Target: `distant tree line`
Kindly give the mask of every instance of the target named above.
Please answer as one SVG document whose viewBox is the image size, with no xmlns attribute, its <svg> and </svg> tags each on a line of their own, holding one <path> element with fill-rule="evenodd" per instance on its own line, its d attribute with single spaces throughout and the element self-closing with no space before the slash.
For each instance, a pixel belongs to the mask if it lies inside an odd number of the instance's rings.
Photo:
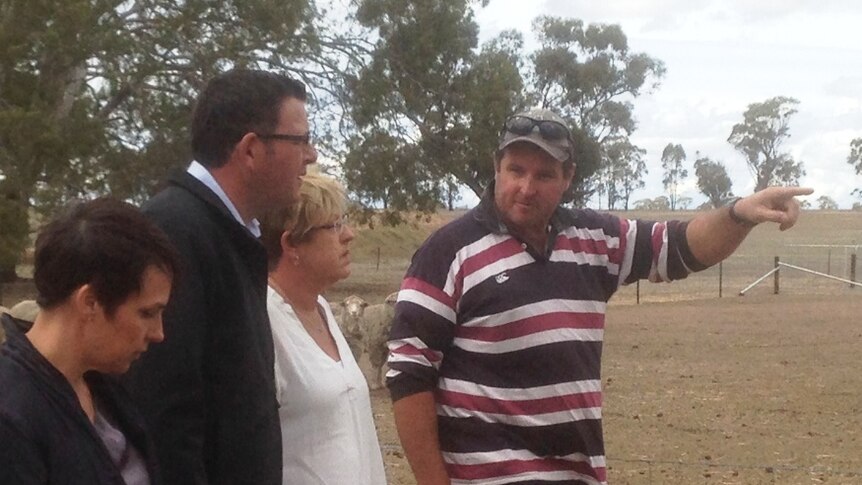
<svg viewBox="0 0 862 485">
<path fill-rule="evenodd" d="M 0 281 L 15 278 L 15 265 L 30 242 L 30 220 L 50 213 L 73 198 L 110 194 L 136 202 L 146 200 L 169 169 L 188 165 L 189 117 L 197 94 L 211 76 L 236 66 L 285 71 L 308 83 L 315 140 L 327 169 L 341 175 L 355 200 L 363 207 L 385 208 L 385 221 L 398 222 L 403 211 L 430 211 L 441 205 L 452 207 L 464 186 L 480 195 L 494 175 L 491 160 L 505 116 L 525 107 L 541 106 L 560 112 L 574 131 L 578 169 L 567 202 L 580 205 L 596 194 L 611 208 L 628 208 L 633 192 L 644 186 L 646 151 L 630 142 L 636 128 L 632 100 L 658 87 L 666 71 L 662 61 L 630 49 L 626 35 L 618 25 L 588 24 L 573 18 L 538 17 L 531 26 L 539 47 L 527 52 L 523 32 L 505 31 L 480 46 L 475 11 L 489 0 L 356 0 L 339 10 L 314 0 L 227 0 L 220 2 L 152 0 L 32 2 L 0 0 Z M 750 105 L 728 140 L 744 154 L 760 188 L 773 183 L 791 183 L 804 174 L 802 166 L 780 150 L 796 100 L 781 97 Z M 699 154 L 693 166 L 699 188 L 714 206 L 733 195 L 724 165 Z M 690 202 L 678 190 L 688 173 L 683 146 L 669 144 L 662 157 L 669 208 L 686 208 Z M 854 141 L 849 161 L 860 172 L 860 140 Z"/>
</svg>

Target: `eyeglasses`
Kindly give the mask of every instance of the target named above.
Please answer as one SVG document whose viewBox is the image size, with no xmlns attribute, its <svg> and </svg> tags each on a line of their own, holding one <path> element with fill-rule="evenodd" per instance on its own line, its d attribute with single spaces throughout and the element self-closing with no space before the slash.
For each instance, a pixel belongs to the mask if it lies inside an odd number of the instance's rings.
<svg viewBox="0 0 862 485">
<path fill-rule="evenodd" d="M 285 134 L 260 134 L 256 133 L 257 136 L 262 139 L 271 139 L 288 141 L 300 144 L 310 145 L 312 140 L 312 136 L 311 131 L 303 135 Z"/>
<path fill-rule="evenodd" d="M 310 230 L 318 229 L 333 230 L 337 235 L 341 235 L 344 231 L 345 227 L 348 225 L 349 221 L 348 215 L 345 214 L 335 221 L 331 223 L 311 227 Z"/>
<path fill-rule="evenodd" d="M 524 116 L 512 116 L 505 121 L 504 128 L 505 130 L 514 134 L 521 136 L 529 135 L 537 125 L 538 126 L 540 135 L 545 139 L 551 141 L 555 141 L 569 138 L 570 134 L 568 128 L 559 122 L 548 120 L 538 120 Z"/>
</svg>

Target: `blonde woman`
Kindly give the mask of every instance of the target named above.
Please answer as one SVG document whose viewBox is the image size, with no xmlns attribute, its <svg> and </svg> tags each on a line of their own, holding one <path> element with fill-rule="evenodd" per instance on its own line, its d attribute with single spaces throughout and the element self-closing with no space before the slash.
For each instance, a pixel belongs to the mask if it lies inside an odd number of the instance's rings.
<svg viewBox="0 0 862 485">
<path fill-rule="evenodd" d="M 335 283 L 350 275 L 350 244 L 355 235 L 345 219 L 346 200 L 343 188 L 334 179 L 310 173 L 303 178 L 300 202 L 291 208 L 267 216 L 262 222 L 262 240 L 267 249 L 269 264 L 268 310 L 275 348 L 275 376 L 283 445 L 283 484 L 312 485 L 385 485 L 386 479 L 372 415 L 367 384 L 334 318 L 331 308 L 321 295 Z"/>
</svg>

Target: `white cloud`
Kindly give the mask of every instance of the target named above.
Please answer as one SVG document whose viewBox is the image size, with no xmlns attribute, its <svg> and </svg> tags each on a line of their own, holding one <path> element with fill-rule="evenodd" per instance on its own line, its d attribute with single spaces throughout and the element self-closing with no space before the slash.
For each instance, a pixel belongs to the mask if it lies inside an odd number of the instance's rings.
<svg viewBox="0 0 862 485">
<path fill-rule="evenodd" d="M 799 99 L 798 112 L 790 121 L 791 138 L 786 142 L 786 150 L 803 160 L 809 174 L 801 181 L 814 187 L 818 195 L 830 195 L 843 209 L 852 205 L 851 189 L 862 186 L 862 180 L 846 162 L 851 138 L 862 136 L 862 26 L 862 4 L 854 0 L 788 0 L 780 1 L 714 0 L 695 2 L 680 0 L 618 0 L 610 3 L 581 0 L 550 0 L 543 2 L 494 0 L 477 14 L 483 38 L 489 38 L 504 29 L 513 28 L 529 34 L 532 20 L 541 14 L 579 18 L 586 22 L 619 23 L 629 38 L 630 49 L 661 59 L 667 67 L 667 74 L 657 92 L 643 95 L 634 101 L 639 127 L 632 140 L 648 152 L 647 188 L 638 192 L 633 200 L 662 194 L 660 154 L 667 142 L 682 143 L 693 163 L 696 150 L 726 164 L 737 194 L 751 192 L 755 183 L 742 157 L 726 140 L 734 124 L 740 122 L 747 105 L 776 96 L 790 96 Z M 689 182 L 687 196 L 695 198 L 695 206 L 703 199 Z"/>
</svg>

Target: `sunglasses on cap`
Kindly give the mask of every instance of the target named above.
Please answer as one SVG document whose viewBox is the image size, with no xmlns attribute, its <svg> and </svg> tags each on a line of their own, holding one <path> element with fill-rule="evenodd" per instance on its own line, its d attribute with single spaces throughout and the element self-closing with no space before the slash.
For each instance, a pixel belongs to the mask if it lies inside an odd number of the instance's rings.
<svg viewBox="0 0 862 485">
<path fill-rule="evenodd" d="M 540 135 L 545 139 L 551 141 L 566 139 L 570 137 L 568 128 L 558 122 L 549 120 L 538 120 L 524 116 L 513 116 L 507 119 L 504 125 L 504 130 L 516 135 L 523 136 L 529 135 L 538 125 Z"/>
</svg>

